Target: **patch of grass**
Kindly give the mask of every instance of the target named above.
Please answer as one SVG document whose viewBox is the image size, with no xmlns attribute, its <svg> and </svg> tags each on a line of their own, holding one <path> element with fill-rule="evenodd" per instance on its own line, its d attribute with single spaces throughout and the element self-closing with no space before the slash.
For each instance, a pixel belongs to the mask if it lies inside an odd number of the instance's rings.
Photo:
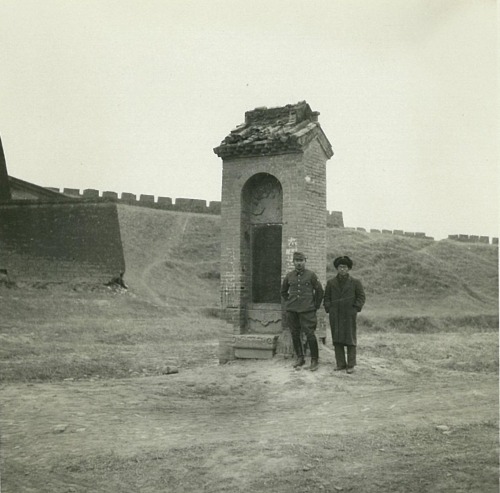
<svg viewBox="0 0 500 493">
<path fill-rule="evenodd" d="M 41 493 L 61 490 L 69 485 L 92 484 L 94 491 L 174 491 L 178 493 L 201 491 L 208 493 L 231 492 L 239 493 L 271 491 L 275 493 L 333 491 L 353 491 L 361 493 L 420 493 L 424 491 L 468 493 L 472 491 L 491 493 L 498 491 L 498 430 L 496 423 L 486 422 L 453 427 L 446 436 L 432 424 L 408 428 L 398 424 L 388 430 L 345 434 L 333 428 L 329 432 L 306 433 L 298 429 L 293 437 L 255 438 L 248 436 L 243 440 L 222 440 L 178 447 L 150 450 L 129 455 L 109 447 L 108 451 L 90 456 L 75 454 L 57 458 L 48 474 L 33 462 L 23 468 L 11 464 L 3 476 L 6 489 L 20 479 L 28 492 L 39 476 L 47 479 L 35 489 Z"/>
<path fill-rule="evenodd" d="M 0 323 L 0 358 L 1 378 L 3 382 L 58 380 L 67 378 L 84 379 L 97 376 L 115 378 L 121 378 L 132 375 L 159 374 L 165 365 L 170 365 L 190 368 L 216 361 L 219 332 L 227 325 L 219 318 L 220 310 L 216 307 L 177 308 L 153 306 L 127 294 L 116 295 L 108 290 L 101 292 L 52 292 L 29 290 L 29 296 L 3 297 L 8 302 L 1 306 L 12 315 L 10 324 Z M 437 337 L 444 332 L 453 332 L 460 341 L 467 335 L 475 336 L 493 331 L 498 320 L 497 316 L 458 314 L 454 317 L 440 316 L 379 314 L 364 310 L 359 317 L 359 331 L 362 335 L 391 333 L 384 340 L 396 338 L 404 334 L 418 334 L 428 342 L 431 335 Z M 478 352 L 463 345 L 449 347 L 451 357 L 442 356 L 431 362 L 424 358 L 425 363 L 445 369 L 468 371 L 494 371 L 498 364 L 498 357 L 490 351 L 496 347 L 493 333 L 485 344 L 488 358 L 480 358 Z M 470 362 L 463 362 L 461 353 L 474 355 Z M 412 355 L 400 355 L 411 359 Z"/>
<path fill-rule="evenodd" d="M 363 282 L 367 295 L 368 305 L 380 297 L 380 303 L 387 304 L 389 300 L 410 302 L 424 310 L 429 305 L 447 309 L 465 310 L 481 312 L 498 312 L 498 248 L 492 245 L 468 244 L 444 240 L 438 242 L 407 237 L 351 231 L 336 228 L 327 230 L 328 238 L 327 277 L 335 276 L 336 272 L 332 264 L 334 258 L 340 255 L 348 255 L 354 260 L 352 275 Z"/>
<path fill-rule="evenodd" d="M 411 334 L 391 333 L 384 337 L 379 334 L 371 334 L 361 333 L 358 337 L 359 353 L 370 357 L 383 358 L 389 367 L 404 362 L 415 362 L 415 368 L 425 368 L 432 371 L 450 370 L 466 372 L 487 373 L 497 373 L 499 366 L 499 357 L 498 334 L 494 332 L 485 332 L 479 333 L 471 331 L 455 333 L 451 336 L 447 333 L 427 334 L 423 336 L 419 334 Z"/>
<path fill-rule="evenodd" d="M 179 258 L 185 261 L 197 262 L 204 261 L 208 259 L 219 259 L 220 255 L 220 217 L 207 217 L 195 215 L 191 215 L 186 223 L 183 232 L 183 241 L 176 246 L 172 252 L 175 258 Z"/>
<path fill-rule="evenodd" d="M 423 491 L 444 492 L 468 492 L 472 491 L 491 492 L 497 491 L 498 485 L 497 428 L 495 424 L 489 422 L 452 428 L 450 435 L 444 435 L 432 425 L 409 429 L 396 426 L 391 430 L 382 434 L 376 433 L 352 435 L 346 437 L 331 435 L 318 436 L 318 446 L 314 447 L 311 443 L 301 448 L 302 463 L 314 464 L 313 474 L 316 484 L 325 486 L 333 480 L 335 485 L 344 490 L 369 493 L 376 492 L 398 492 L 419 493 Z M 322 444 L 334 441 L 334 447 L 323 451 Z M 359 468 L 348 467 L 354 463 L 359 464 Z M 300 477 L 299 470 L 294 474 Z M 479 469 L 483 474 L 476 474 Z"/>
<path fill-rule="evenodd" d="M 378 313 L 368 310 L 362 312 L 358 317 L 358 326 L 363 330 L 382 332 L 423 333 L 452 332 L 475 331 L 473 332 L 492 331 L 498 331 L 499 325 L 499 319 L 498 314 L 475 314 L 451 315 L 430 313 L 426 315 L 419 315 L 408 313 L 404 313 L 404 310 L 400 310 L 398 314 L 383 313 Z"/>
<path fill-rule="evenodd" d="M 57 298 L 48 296 L 44 295 L 10 300 L 10 309 L 15 313 L 26 310 L 27 317 L 16 316 L 15 321 L 8 324 L 4 321 L 0 326 L 0 380 L 4 382 L 59 380 L 67 378 L 80 379 L 95 377 L 120 378 L 132 375 L 158 374 L 166 364 L 191 367 L 204 364 L 215 359 L 220 320 L 200 314 L 197 310 L 189 311 L 151 306 L 128 297 L 103 296 L 99 293 L 58 294 Z"/>
<path fill-rule="evenodd" d="M 37 358 L 24 357 L 20 360 L 13 360 L 7 365 L 0 363 L 3 382 L 25 382 L 56 381 L 71 378 L 75 379 L 98 378 L 116 378 L 129 376 L 130 361 L 126 357 L 114 354 L 111 359 L 98 351 L 92 356 L 68 354 L 64 355 L 60 353 L 49 355 L 45 354 Z"/>
</svg>

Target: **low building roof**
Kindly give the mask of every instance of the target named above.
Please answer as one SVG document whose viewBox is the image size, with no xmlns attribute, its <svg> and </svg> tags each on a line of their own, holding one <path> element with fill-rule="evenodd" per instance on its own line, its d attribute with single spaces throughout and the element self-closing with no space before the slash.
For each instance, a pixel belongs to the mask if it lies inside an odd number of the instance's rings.
<svg viewBox="0 0 500 493">
<path fill-rule="evenodd" d="M 30 198 L 35 198 L 39 200 L 48 200 L 46 199 L 66 201 L 71 200 L 67 196 L 58 192 L 49 189 L 11 176 L 9 176 L 8 179 L 13 199 L 16 199 L 16 192 L 24 192 L 30 195 Z"/>
</svg>

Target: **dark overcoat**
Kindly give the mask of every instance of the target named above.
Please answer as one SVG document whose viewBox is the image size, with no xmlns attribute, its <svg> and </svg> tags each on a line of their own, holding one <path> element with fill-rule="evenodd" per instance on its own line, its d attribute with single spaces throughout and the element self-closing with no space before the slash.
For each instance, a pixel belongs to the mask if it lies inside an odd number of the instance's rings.
<svg viewBox="0 0 500 493">
<path fill-rule="evenodd" d="M 330 325 L 332 333 L 332 340 L 334 344 L 357 345 L 357 333 L 356 321 L 357 313 L 360 312 L 365 302 L 365 295 L 363 287 L 360 281 L 354 278 L 349 275 L 342 287 L 337 276 L 328 280 L 325 291 L 324 302 L 325 309 L 329 316 Z"/>
</svg>

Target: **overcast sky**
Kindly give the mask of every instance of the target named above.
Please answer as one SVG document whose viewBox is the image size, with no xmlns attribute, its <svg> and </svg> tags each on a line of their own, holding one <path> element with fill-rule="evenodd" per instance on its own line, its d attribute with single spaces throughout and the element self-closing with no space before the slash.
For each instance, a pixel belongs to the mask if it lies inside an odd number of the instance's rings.
<svg viewBox="0 0 500 493">
<path fill-rule="evenodd" d="M 498 236 L 499 197 L 497 44 L 498 19 L 495 0 L 273 0 L 78 0 L 1 0 L 0 9 L 0 130 L 10 175 L 44 186 L 77 188 L 220 200 L 222 162 L 212 151 L 231 130 L 244 121 L 244 112 L 260 106 L 274 107 L 306 100 L 314 111 L 320 111 L 319 121 L 336 154 L 327 164 L 327 209 L 343 211 L 345 226 L 424 232 L 439 239 L 458 233 Z"/>
</svg>

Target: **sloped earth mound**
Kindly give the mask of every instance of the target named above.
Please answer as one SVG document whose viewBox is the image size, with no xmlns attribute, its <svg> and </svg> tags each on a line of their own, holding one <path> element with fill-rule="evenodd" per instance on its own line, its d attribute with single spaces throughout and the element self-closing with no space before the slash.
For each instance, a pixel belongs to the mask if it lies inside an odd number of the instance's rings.
<svg viewBox="0 0 500 493">
<path fill-rule="evenodd" d="M 171 212 L 119 205 L 118 210 L 126 268 L 125 280 L 130 291 L 140 297 L 160 306 L 183 307 L 188 309 L 197 308 L 218 308 L 219 298 L 219 283 L 218 266 L 220 254 L 220 217 L 203 214 Z"/>
<path fill-rule="evenodd" d="M 367 302 L 363 314 L 369 319 L 396 316 L 400 318 L 428 317 L 442 319 L 437 325 L 441 327 L 454 319 L 459 326 L 463 317 L 491 317 L 498 328 L 498 247 L 494 245 L 460 243 L 452 240 L 432 241 L 422 239 L 338 229 L 328 229 L 328 256 L 327 275 L 336 275 L 331 262 L 337 255 L 347 255 L 355 260 L 352 275 L 362 280 L 367 294 Z"/>
<path fill-rule="evenodd" d="M 498 316 L 498 247 L 490 245 L 461 243 L 449 240 L 433 241 L 399 236 L 360 232 L 337 228 L 327 228 L 327 278 L 336 274 L 331 263 L 337 255 L 349 255 L 354 261 L 353 275 L 363 281 L 367 295 L 367 303 L 363 312 L 367 318 L 384 315 L 391 316 L 459 318 L 463 316 Z M 125 278 L 130 290 L 145 299 L 162 306 L 203 307 L 216 310 L 219 306 L 220 252 L 220 216 L 163 211 L 119 205 L 119 217 L 127 269 Z"/>
</svg>

